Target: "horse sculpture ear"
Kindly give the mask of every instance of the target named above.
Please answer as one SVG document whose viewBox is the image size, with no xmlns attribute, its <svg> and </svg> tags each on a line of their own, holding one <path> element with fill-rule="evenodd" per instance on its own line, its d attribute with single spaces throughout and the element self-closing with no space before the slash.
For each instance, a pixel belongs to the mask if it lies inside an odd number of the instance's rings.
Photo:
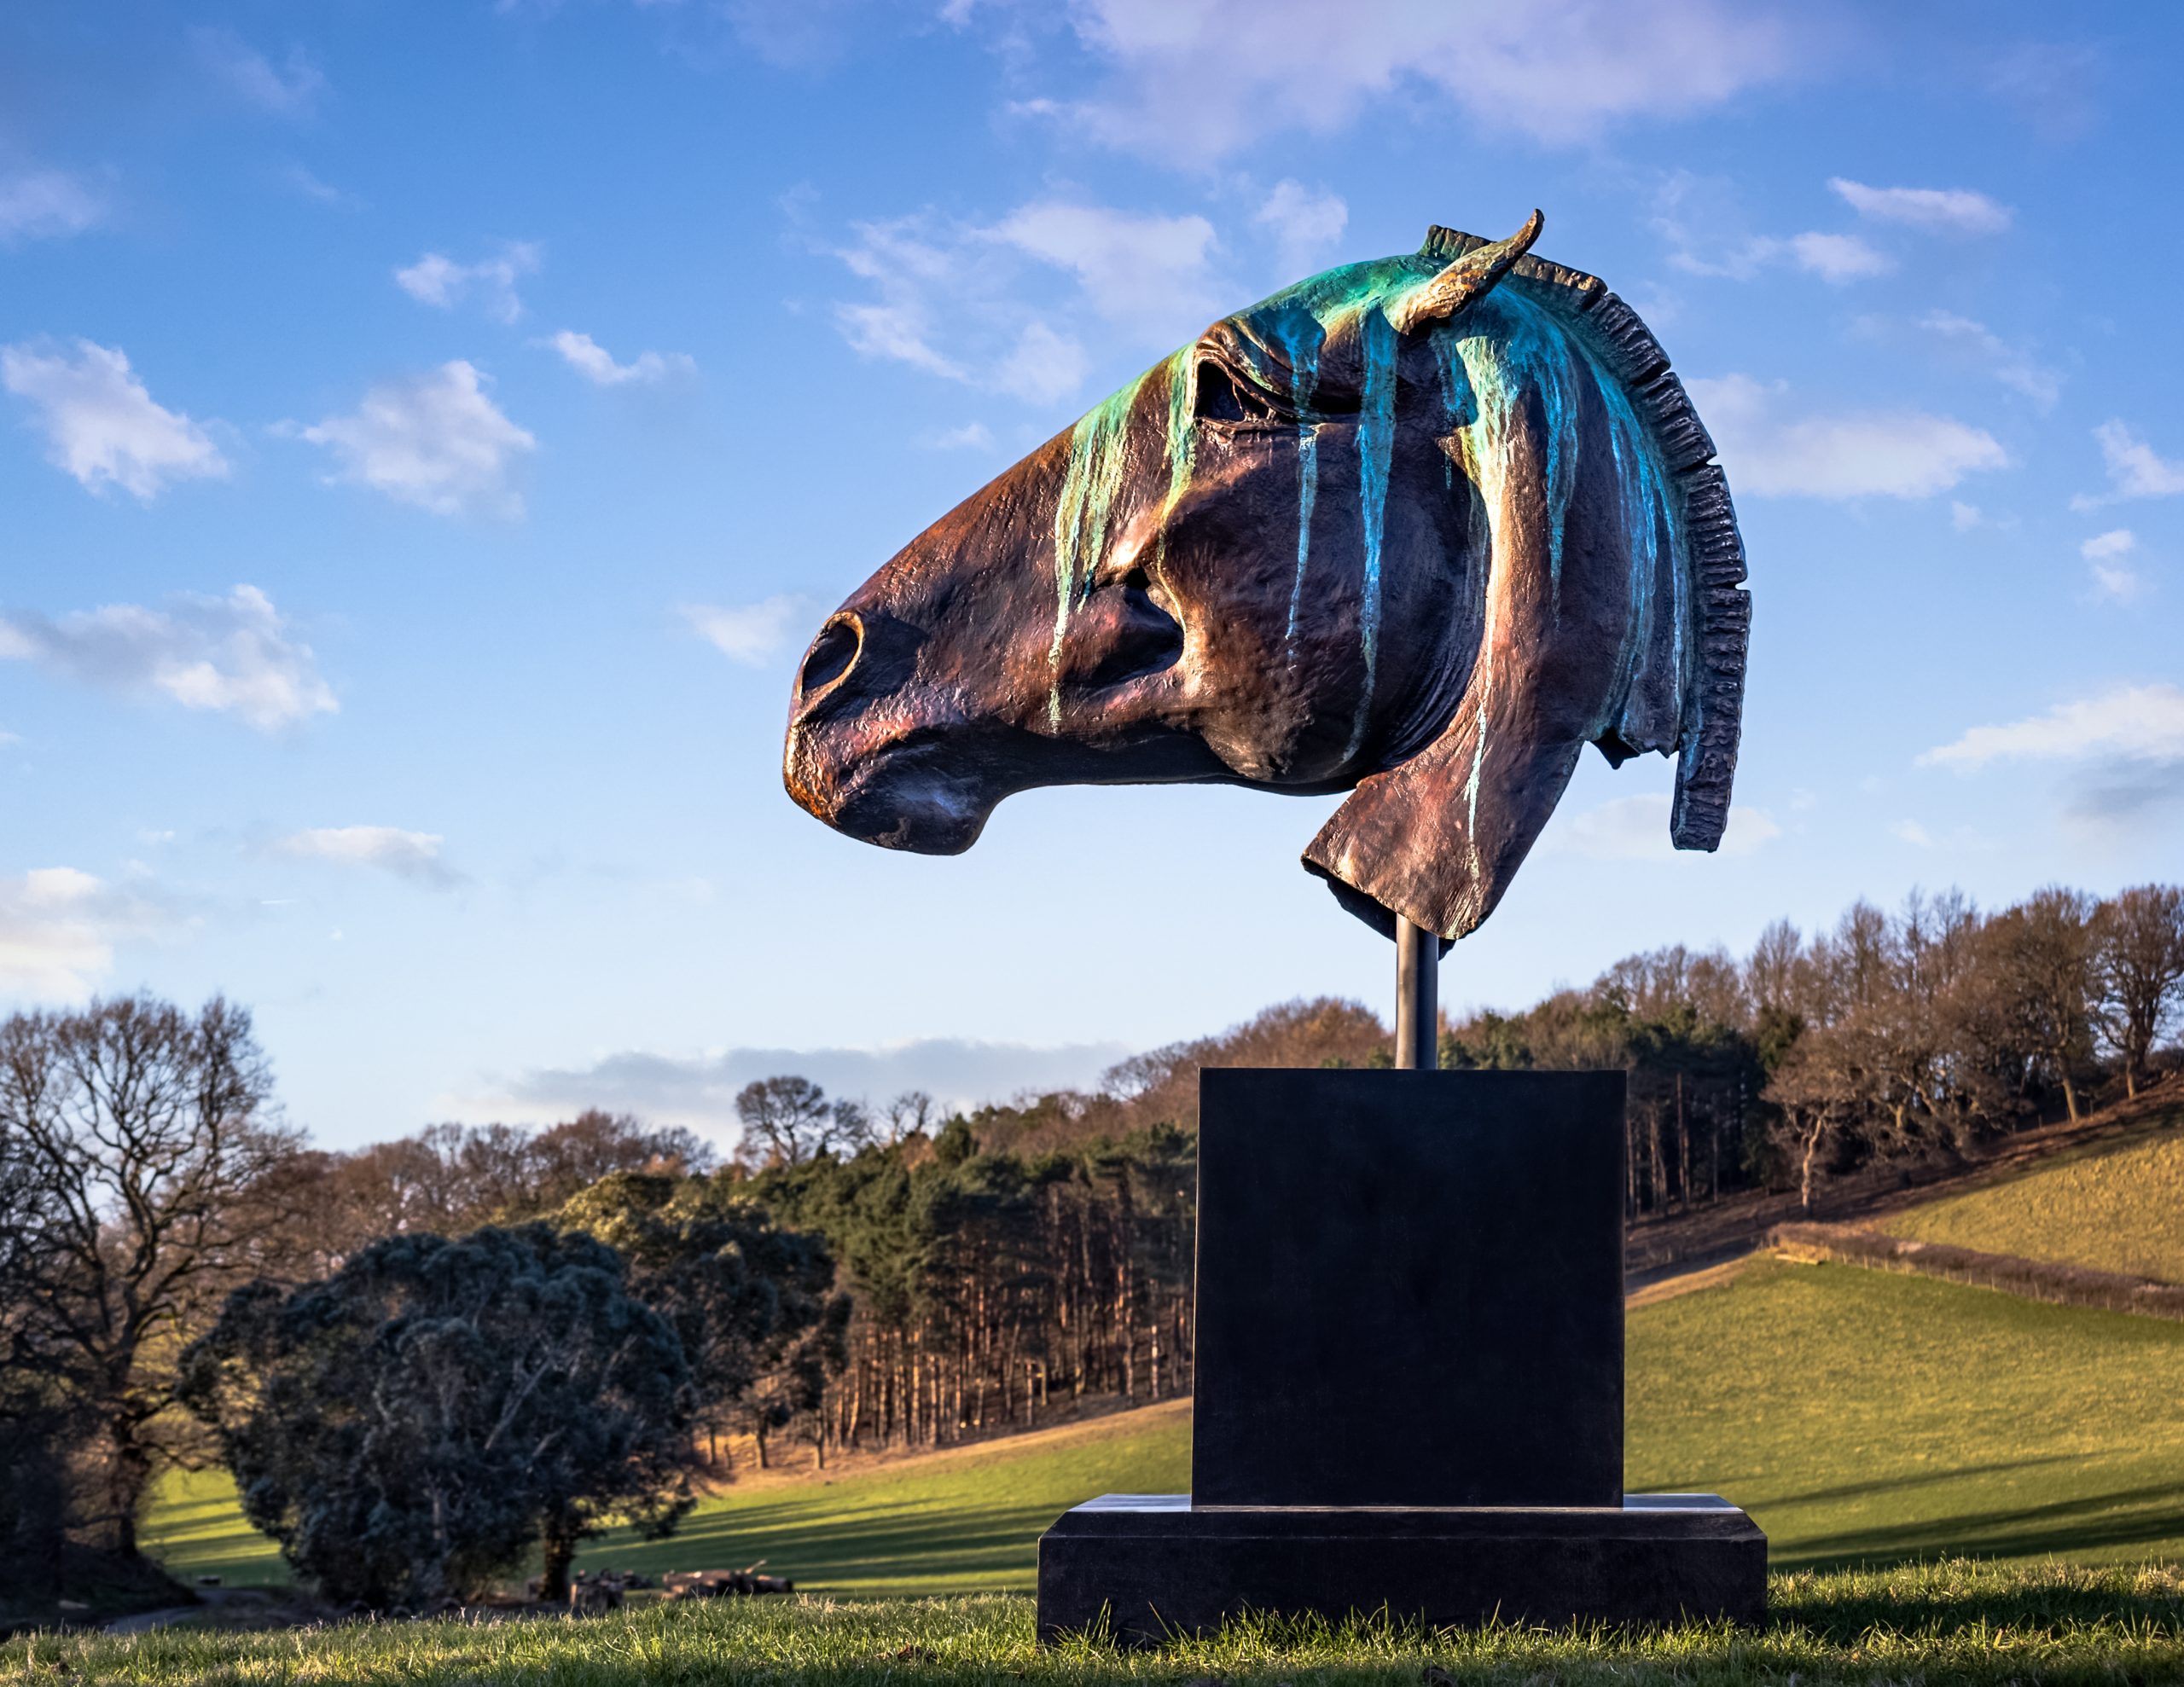
<svg viewBox="0 0 2184 1687">
<path fill-rule="evenodd" d="M 1399 332 L 1408 334 L 1453 318 L 1477 299 L 1492 288 L 1536 241 L 1543 226 L 1542 213 L 1536 208 L 1522 228 L 1508 239 L 1486 246 L 1455 260 L 1432 278 L 1415 285 L 1385 306 L 1386 317 Z"/>
</svg>

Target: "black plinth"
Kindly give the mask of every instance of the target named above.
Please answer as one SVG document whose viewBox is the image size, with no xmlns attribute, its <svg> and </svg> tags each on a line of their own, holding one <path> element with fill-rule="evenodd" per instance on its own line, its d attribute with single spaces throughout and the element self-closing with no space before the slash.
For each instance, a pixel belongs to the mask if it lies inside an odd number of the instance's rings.
<svg viewBox="0 0 2184 1687">
<path fill-rule="evenodd" d="M 1042 1643 L 1088 1632 L 1130 1644 L 1210 1632 L 1246 1613 L 1318 1614 L 1337 1620 L 1354 1611 L 1449 1627 L 1498 1620 L 1519 1624 L 1636 1623 L 1690 1618 L 1758 1622 L 1765 1612 L 1766 1542 L 1744 1512 L 1711 1495 L 1631 1496 L 1618 1508 L 1339 1508 L 1266 1507 L 1192 1509 L 1189 1496 L 1110 1495 L 1068 1511 L 1040 1540 L 1037 1624 Z"/>
<path fill-rule="evenodd" d="M 1712 1495 L 1623 1496 L 1623 1075 L 1229 1070 L 1201 1075 L 1192 1496 L 1107 1496 L 1067 1512 L 1039 1541 L 1038 1631 L 1043 1641 L 1089 1630 L 1133 1643 L 1211 1629 L 1244 1612 L 1327 1616 L 1378 1612 L 1436 1625 L 1762 1618 L 1767 1543 L 1745 1514 Z"/>
<path fill-rule="evenodd" d="M 1615 1506 L 1622 1500 L 1623 1078 L 1620 1072 L 1569 1073 L 1216 1070 L 1201 1075 L 1192 1496 L 1199 1505 Z"/>
</svg>

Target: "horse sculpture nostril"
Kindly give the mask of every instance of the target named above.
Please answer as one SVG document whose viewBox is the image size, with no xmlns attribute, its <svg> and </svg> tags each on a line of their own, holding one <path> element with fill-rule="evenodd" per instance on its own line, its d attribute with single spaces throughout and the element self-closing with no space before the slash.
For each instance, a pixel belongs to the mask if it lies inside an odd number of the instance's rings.
<svg viewBox="0 0 2184 1687">
<path fill-rule="evenodd" d="M 818 635 L 806 658 L 799 682 L 799 695 L 809 698 L 843 676 L 855 664 L 862 648 L 863 628 L 854 616 L 844 612 L 831 619 Z"/>
</svg>

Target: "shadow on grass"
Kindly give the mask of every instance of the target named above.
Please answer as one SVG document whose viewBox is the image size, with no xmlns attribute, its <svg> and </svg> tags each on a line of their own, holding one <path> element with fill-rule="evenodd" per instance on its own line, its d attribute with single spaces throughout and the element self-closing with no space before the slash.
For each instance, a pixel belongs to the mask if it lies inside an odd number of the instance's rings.
<svg viewBox="0 0 2184 1687">
<path fill-rule="evenodd" d="M 1896 1525 L 1866 1522 L 1841 1533 L 1804 1539 L 1794 1551 L 1776 1554 L 1774 1562 L 1781 1569 L 1817 1568 L 1963 1554 L 1992 1557 L 2065 1556 L 2091 1549 L 2140 1546 L 2173 1539 L 2184 1531 L 2184 1484 L 2169 1484 L 2078 1495 L 2035 1505 L 1958 1514 Z"/>
</svg>

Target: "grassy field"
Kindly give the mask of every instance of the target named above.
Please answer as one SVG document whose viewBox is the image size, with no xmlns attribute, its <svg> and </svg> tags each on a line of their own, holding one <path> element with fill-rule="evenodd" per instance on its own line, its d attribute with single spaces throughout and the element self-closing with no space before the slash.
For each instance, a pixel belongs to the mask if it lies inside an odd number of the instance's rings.
<svg viewBox="0 0 2184 1687">
<path fill-rule="evenodd" d="M 1216 1639 L 1127 1654 L 1080 1644 L 1042 1651 L 1033 1646 L 1031 1603 L 1020 1596 L 841 1603 L 811 1597 L 640 1607 L 592 1620 L 355 1624 L 307 1631 L 207 1632 L 171 1629 L 129 1638 L 50 1637 L 0 1644 L 0 1678 L 72 1687 L 90 1683 L 343 1684 L 345 1687 L 632 1687 L 699 1682 L 765 1687 L 1455 1687 L 1455 1684 L 1580 1684 L 1582 1687 L 1744 1687 L 1844 1683 L 1997 1687 L 2006 1683 L 2152 1683 L 2184 1679 L 2184 1586 L 2164 1570 L 2018 1569 L 1960 1562 L 1879 1574 L 1795 1574 L 1774 1579 L 1769 1623 L 1755 1632 L 1701 1624 L 1651 1630 L 1424 1632 L 1384 1624 L 1234 1624 Z"/>
<path fill-rule="evenodd" d="M 1873 1226 L 1891 1234 L 1989 1251 L 2070 1263 L 2184 1284 L 2184 1108 L 2175 1108 L 2143 1132 L 2062 1155 L 2009 1180 L 1919 1205 L 1876 1220 Z"/>
<path fill-rule="evenodd" d="M 1775 1566 L 1788 1569 L 1964 1553 L 2030 1562 L 2056 1554 L 2086 1563 L 2184 1558 L 2184 1325 L 2025 1301 L 1986 1290 L 1840 1266 L 1798 1267 L 1757 1260 L 1724 1285 L 1639 1309 L 1629 1318 L 1629 1485 L 1634 1489 L 1720 1491 L 1748 1508 L 1770 1535 Z M 1032 1585 L 1036 1535 L 1069 1504 L 1107 1491 L 1179 1491 L 1188 1487 L 1188 1417 L 1182 1403 L 839 1479 L 729 1488 L 665 1543 L 611 1536 L 588 1543 L 582 1561 L 650 1570 L 746 1564 L 759 1558 L 804 1586 L 855 1596 L 1020 1590 Z M 232 1583 L 279 1580 L 280 1560 L 239 1518 L 224 1476 L 175 1483 L 147 1523 L 154 1548 L 177 1576 L 217 1572 Z"/>
</svg>

